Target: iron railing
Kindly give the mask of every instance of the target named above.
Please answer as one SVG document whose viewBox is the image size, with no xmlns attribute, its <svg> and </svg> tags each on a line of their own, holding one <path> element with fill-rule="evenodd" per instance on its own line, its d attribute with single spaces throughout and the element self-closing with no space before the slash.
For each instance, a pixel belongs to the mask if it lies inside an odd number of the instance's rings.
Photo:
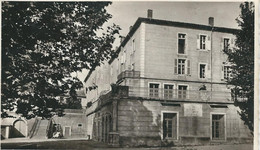
<svg viewBox="0 0 260 150">
<path fill-rule="evenodd" d="M 117 79 L 120 80 L 127 77 L 128 78 L 136 78 L 140 77 L 140 71 L 127 70 L 123 72 L 122 72 L 118 75 Z"/>
<path fill-rule="evenodd" d="M 184 90 L 168 89 L 158 88 L 154 89 L 139 87 L 129 87 L 128 97 L 138 97 L 148 99 L 153 99 L 168 100 L 172 100 L 179 101 L 177 100 L 184 101 L 204 101 L 219 102 L 223 102 L 232 101 L 231 92 L 218 91 L 194 90 Z"/>
</svg>

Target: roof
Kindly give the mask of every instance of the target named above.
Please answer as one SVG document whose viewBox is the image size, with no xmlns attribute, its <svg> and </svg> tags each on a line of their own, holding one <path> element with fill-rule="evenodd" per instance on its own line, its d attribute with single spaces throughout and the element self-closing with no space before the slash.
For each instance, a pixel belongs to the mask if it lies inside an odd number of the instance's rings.
<svg viewBox="0 0 260 150">
<path fill-rule="evenodd" d="M 127 35 L 118 48 L 115 53 L 117 55 L 121 51 L 121 47 L 124 47 L 129 40 L 133 35 L 135 32 L 139 27 L 142 22 L 146 23 L 147 24 L 151 24 L 167 26 L 178 27 L 194 29 L 201 30 L 211 31 L 218 32 L 229 33 L 233 34 L 241 30 L 237 29 L 222 27 L 218 27 L 207 25 L 196 24 L 190 23 L 180 22 L 164 20 L 155 19 L 145 18 L 141 18 L 139 17 Z M 94 70 L 90 71 L 89 72 L 84 81 L 85 82 L 87 81 L 93 71 Z M 111 64 L 114 60 L 117 57 L 113 57 L 109 60 L 109 64 Z"/>
</svg>

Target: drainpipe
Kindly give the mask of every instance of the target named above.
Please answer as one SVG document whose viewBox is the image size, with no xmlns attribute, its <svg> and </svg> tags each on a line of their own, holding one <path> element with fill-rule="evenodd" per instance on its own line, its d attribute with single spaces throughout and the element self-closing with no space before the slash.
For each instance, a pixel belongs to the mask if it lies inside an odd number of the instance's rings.
<svg viewBox="0 0 260 150">
<path fill-rule="evenodd" d="M 210 95 L 211 99 L 212 100 L 213 85 L 212 81 L 213 83 L 213 60 L 212 62 L 213 56 L 213 37 L 214 23 L 214 18 L 213 17 L 209 17 L 209 24 L 211 27 L 211 53 L 210 62 L 211 76 L 211 83 L 210 81 L 211 87 L 211 97 Z"/>
</svg>

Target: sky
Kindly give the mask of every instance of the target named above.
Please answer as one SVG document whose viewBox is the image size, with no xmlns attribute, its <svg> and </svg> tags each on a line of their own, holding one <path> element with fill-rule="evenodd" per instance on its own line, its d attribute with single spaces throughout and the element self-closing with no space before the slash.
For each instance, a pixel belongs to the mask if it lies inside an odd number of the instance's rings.
<svg viewBox="0 0 260 150">
<path fill-rule="evenodd" d="M 153 18 L 158 19 L 190 23 L 194 23 L 199 24 L 208 25 L 208 17 L 214 17 L 214 25 L 220 27 L 239 28 L 235 19 L 239 16 L 240 12 L 239 6 L 241 2 L 180 2 L 166 1 L 162 2 L 156 1 L 149 1 L 145 2 L 139 1 L 115 1 L 105 9 L 113 16 L 108 22 L 104 24 L 104 27 L 111 25 L 114 23 L 120 26 L 121 30 L 119 35 L 126 36 L 129 31 L 129 27 L 134 24 L 138 17 L 146 18 L 148 9 L 153 9 Z M 78 76 L 82 82 L 87 75 L 87 71 L 85 69 L 82 73 L 78 73 Z M 121 39 L 117 38 L 114 44 L 114 48 L 120 44 L 119 41 Z"/>
</svg>

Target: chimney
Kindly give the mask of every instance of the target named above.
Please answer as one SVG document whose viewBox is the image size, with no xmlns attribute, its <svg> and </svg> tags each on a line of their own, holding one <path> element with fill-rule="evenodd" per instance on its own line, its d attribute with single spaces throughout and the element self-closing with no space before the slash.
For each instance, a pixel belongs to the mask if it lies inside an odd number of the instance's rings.
<svg viewBox="0 0 260 150">
<path fill-rule="evenodd" d="M 147 11 L 147 18 L 152 19 L 153 14 L 153 10 L 149 9 Z"/>
<path fill-rule="evenodd" d="M 214 25 L 214 17 L 209 17 L 209 25 L 213 27 Z"/>
<path fill-rule="evenodd" d="M 132 27 L 131 25 L 129 28 L 129 31 L 131 31 Z"/>
</svg>

